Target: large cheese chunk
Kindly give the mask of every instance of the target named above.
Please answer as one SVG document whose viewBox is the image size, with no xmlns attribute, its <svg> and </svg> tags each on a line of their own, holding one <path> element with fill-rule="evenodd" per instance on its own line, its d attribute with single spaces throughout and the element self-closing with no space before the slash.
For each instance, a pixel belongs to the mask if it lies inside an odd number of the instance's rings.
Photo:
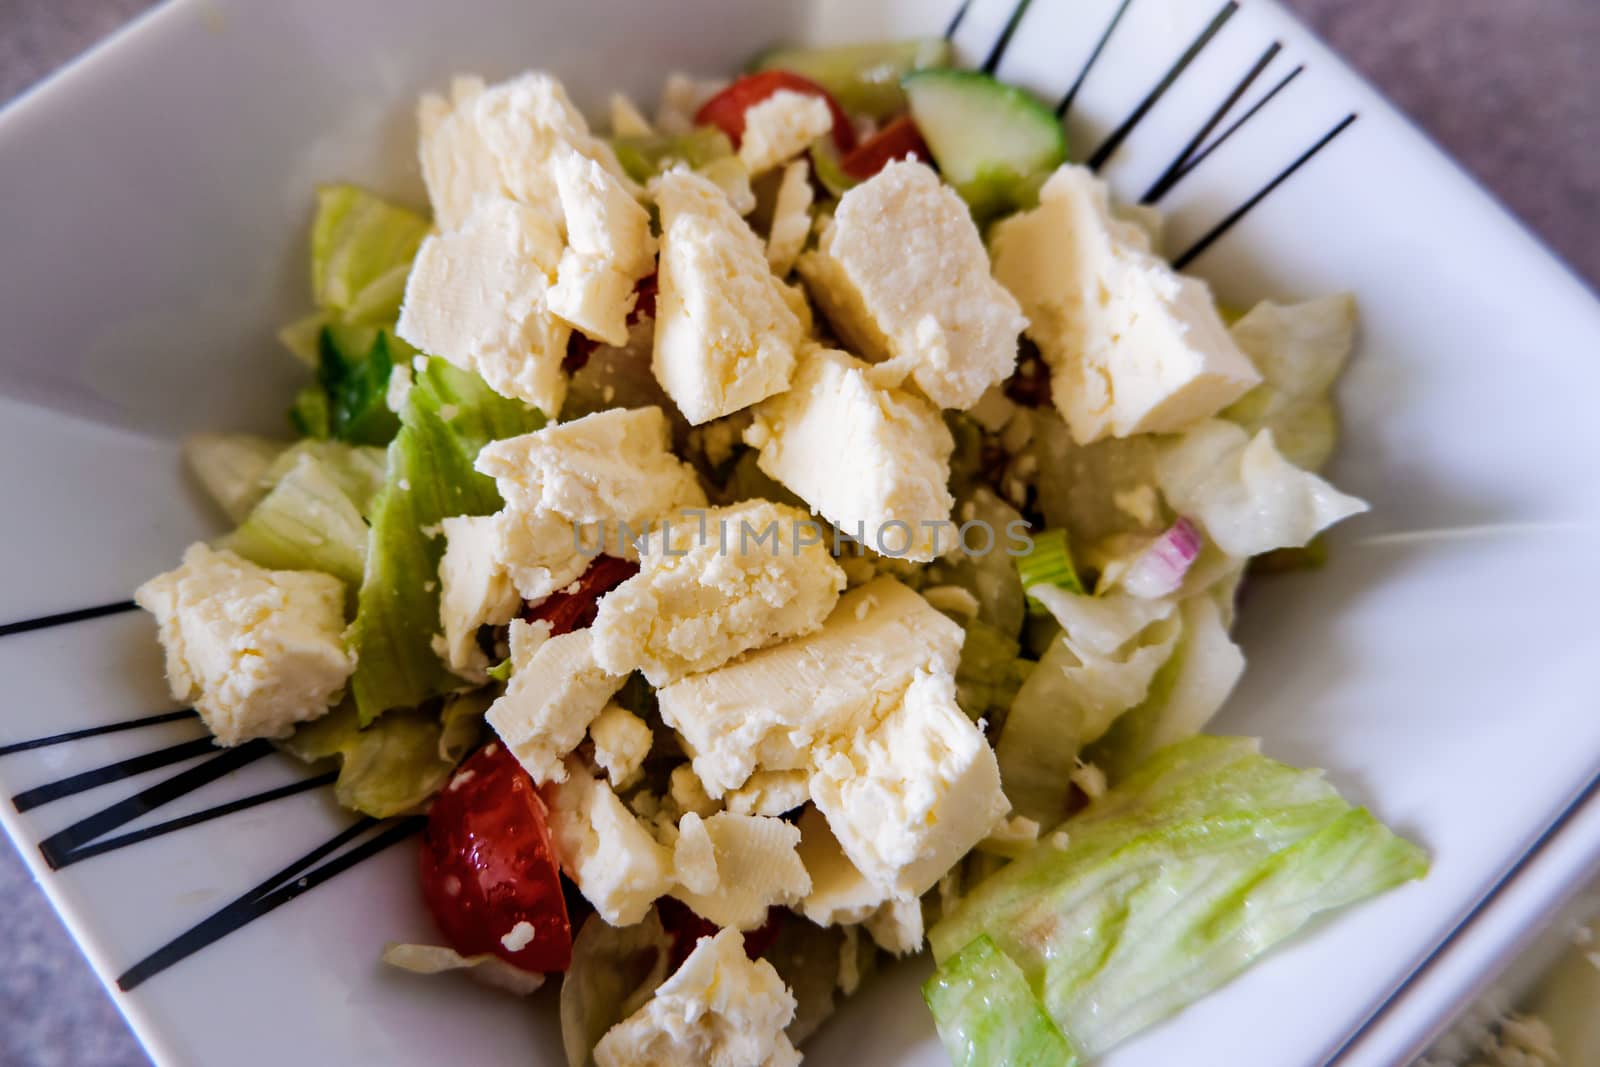
<svg viewBox="0 0 1600 1067">
<path fill-rule="evenodd" d="M 335 577 L 315 572 L 267 570 L 228 551 L 214 551 L 201 542 L 187 548 L 180 567 L 143 583 L 135 593 L 136 603 L 156 617 L 165 654 L 167 676 L 174 698 L 191 702 L 220 745 L 233 746 L 255 738 L 287 738 L 296 724 L 323 716 L 338 696 L 356 663 L 343 642 L 345 585 Z"/>
<path fill-rule="evenodd" d="M 812 142 L 829 133 L 833 125 L 833 116 L 826 100 L 820 96 L 783 89 L 747 108 L 744 113 L 744 128 L 740 138 L 738 156 L 753 177 L 782 165 L 808 149 Z"/>
<path fill-rule="evenodd" d="M 424 239 L 409 275 L 397 329 L 399 336 L 415 347 L 480 375 L 495 392 L 527 401 L 553 417 L 559 410 L 567 388 L 562 366 L 571 329 L 549 315 L 547 300 L 563 250 L 559 227 L 545 212 L 502 198 L 486 202 L 459 229 Z"/>
<path fill-rule="evenodd" d="M 799 270 L 836 331 L 851 349 L 870 359 L 892 361 L 881 374 L 910 378 L 939 407 L 964 409 L 974 405 L 987 388 L 1009 377 L 1016 364 L 1018 336 L 1027 324 L 1015 299 L 991 277 L 989 259 L 969 211 L 959 196 L 923 163 L 895 162 L 841 197 L 831 225 L 822 230 L 817 250 L 802 258 Z"/>
<path fill-rule="evenodd" d="M 427 93 L 419 103 L 419 156 L 436 223 L 446 232 L 460 227 L 484 201 L 510 197 L 554 214 L 557 196 L 551 159 L 562 152 L 574 152 L 594 161 L 621 180 L 625 175 L 608 145 L 595 137 L 557 79 L 537 71 L 488 88 L 481 78 L 466 76 L 453 79 L 450 99 Z"/>
<path fill-rule="evenodd" d="M 657 691 L 662 719 L 679 732 L 691 756 L 693 767 L 713 798 L 743 784 L 756 769 L 787 770 L 810 768 L 812 746 L 851 736 L 897 703 L 918 669 L 954 671 L 964 635 L 960 627 L 899 581 L 884 577 L 847 592 L 818 631 L 746 655 L 717 670 L 684 678 Z"/>
<path fill-rule="evenodd" d="M 953 439 L 937 410 L 925 400 L 898 389 L 881 388 L 870 381 L 869 366 L 838 350 L 810 349 L 797 370 L 792 389 L 761 404 L 744 439 L 759 450 L 758 467 L 790 489 L 842 531 L 883 554 L 927 562 L 955 543 L 949 528 L 953 499 L 948 489 Z"/>
<path fill-rule="evenodd" d="M 687 170 L 674 170 L 655 180 L 650 187 L 660 211 L 662 232 L 652 372 L 692 425 L 697 425 L 748 406 L 788 387 L 803 329 L 782 283 L 769 269 L 764 245 L 713 183 Z"/>
<path fill-rule="evenodd" d="M 654 532 L 640 552 L 641 571 L 603 598 L 593 627 L 597 661 L 616 673 L 640 669 L 653 686 L 663 686 L 688 674 L 718 668 L 738 654 L 817 629 L 832 610 L 845 584 L 845 574 L 830 554 L 818 525 L 797 508 L 757 500 L 683 516 Z"/>
<path fill-rule="evenodd" d="M 801 831 L 781 818 L 720 812 L 703 819 L 692 813 L 683 816 L 674 850 L 675 869 L 680 885 L 673 893 L 697 914 L 719 926 L 748 930 L 766 923 L 769 907 L 795 904 L 811 890 L 810 878 L 796 851 Z"/>
<path fill-rule="evenodd" d="M 497 522 L 492 516 L 456 516 L 443 519 L 442 530 L 447 542 L 439 568 L 441 620 L 447 648 L 447 662 L 451 669 L 474 681 L 485 681 L 488 661 L 476 638 L 483 625 L 502 625 L 510 621 L 518 606 L 518 594 L 508 574 L 496 561 Z"/>
<path fill-rule="evenodd" d="M 578 630 L 539 642 L 525 661 L 513 659 L 511 679 L 504 694 L 486 712 L 486 720 L 536 783 L 563 780 L 567 772 L 563 759 L 579 745 L 591 725 L 626 679 L 609 673 L 595 665 L 590 631 Z"/>
<path fill-rule="evenodd" d="M 1142 230 L 1113 216 L 1106 189 L 1086 168 L 1065 165 L 1041 189 L 1039 206 L 997 223 L 991 238 L 995 276 L 1018 298 L 1030 324 L 1028 331 L 1052 370 L 1052 395 L 1078 444 L 1148 432 L 1176 432 L 1232 403 L 1262 380 L 1230 336 L 1203 281 L 1177 273 L 1151 251 Z"/>
<path fill-rule="evenodd" d="M 656 241 L 650 230 L 649 215 L 616 176 L 594 161 L 570 150 L 554 156 L 551 166 L 566 226 L 567 244 L 549 300 L 551 312 L 590 337 L 616 347 L 626 344 L 628 337 L 627 317 L 636 302 L 635 283 L 655 269 Z"/>
<path fill-rule="evenodd" d="M 673 456 L 668 425 L 661 408 L 609 409 L 523 435 L 492 442 L 477 455 L 476 469 L 494 478 L 507 507 L 495 517 L 497 531 L 496 556 L 524 599 L 540 600 L 582 573 L 591 558 L 601 552 L 629 558 L 638 556 L 633 543 L 645 534 L 651 523 L 677 509 L 704 505 L 705 497 L 693 467 Z"/>
<path fill-rule="evenodd" d="M 919 672 L 899 703 L 881 721 L 824 747 L 811 780 L 812 796 L 851 862 L 870 882 L 887 887 L 903 898 L 923 894 L 1009 812 L 994 754 L 975 724 L 957 706 L 953 676 L 945 672 Z"/>
<path fill-rule="evenodd" d="M 748 958 L 740 932 L 727 928 L 713 937 L 702 938 L 680 967 L 657 990 L 641 1009 L 606 1032 L 593 1051 L 597 1067 L 797 1067 L 802 1057 L 784 1033 L 796 1010 L 796 1001 L 770 963 Z"/>
<path fill-rule="evenodd" d="M 561 783 L 543 791 L 549 806 L 548 822 L 552 843 L 565 871 L 605 921 L 615 926 L 627 926 L 642 921 L 654 901 L 668 891 L 674 883 L 671 852 L 657 840 L 604 781 L 593 777 L 575 761 Z"/>
</svg>

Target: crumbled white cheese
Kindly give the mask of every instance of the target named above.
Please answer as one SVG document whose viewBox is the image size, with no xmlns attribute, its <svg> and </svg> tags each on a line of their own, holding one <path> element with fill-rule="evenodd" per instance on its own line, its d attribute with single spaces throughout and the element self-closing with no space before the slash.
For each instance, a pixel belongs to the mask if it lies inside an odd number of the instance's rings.
<svg viewBox="0 0 1600 1067">
<path fill-rule="evenodd" d="M 135 593 L 136 603 L 156 617 L 166 658 L 166 673 L 174 698 L 191 702 L 219 744 L 233 746 L 253 738 L 287 738 L 296 724 L 323 716 L 337 699 L 356 663 L 343 642 L 345 585 L 335 577 L 311 571 L 279 571 L 262 568 L 228 551 L 214 551 L 201 542 L 186 549 L 181 567 L 144 582 Z"/>
<path fill-rule="evenodd" d="M 674 885 L 672 855 L 625 806 L 606 782 L 592 776 L 575 761 L 566 770 L 562 781 L 544 791 L 549 807 L 549 828 L 553 845 L 565 871 L 605 921 L 615 926 L 629 926 L 642 920 L 654 901 Z"/>
<path fill-rule="evenodd" d="M 854 734 L 897 702 L 918 669 L 955 671 L 963 636 L 961 628 L 900 582 L 886 576 L 844 594 L 820 630 L 746 655 L 717 670 L 689 676 L 658 691 L 662 720 L 678 731 L 709 794 L 718 797 L 744 783 L 756 769 L 792 770 L 810 767 L 812 746 Z"/>
<path fill-rule="evenodd" d="M 868 365 L 842 352 L 813 348 L 802 358 L 791 389 L 760 404 L 754 422 L 745 435 L 746 442 L 759 449 L 759 469 L 786 486 L 837 527 L 882 554 L 929 562 L 938 554 L 940 529 L 948 527 L 954 501 L 948 488 L 954 440 L 938 411 L 928 401 L 897 389 L 881 388 L 871 383 Z M 942 543 L 946 547 L 953 543 L 948 529 Z"/>
<path fill-rule="evenodd" d="M 567 242 L 548 301 L 551 312 L 590 337 L 617 347 L 626 344 L 628 337 L 627 317 L 636 303 L 635 284 L 655 269 L 656 240 L 651 233 L 649 215 L 617 177 L 594 161 L 571 151 L 555 155 L 551 167 L 565 221 Z"/>
<path fill-rule="evenodd" d="M 1151 251 L 1141 230 L 1112 216 L 1106 187 L 1086 169 L 1065 164 L 1043 185 L 1038 207 L 998 222 L 991 236 L 995 276 L 1018 298 L 1029 323 L 1028 333 L 1052 369 L 1052 396 L 1076 440 L 1082 445 L 1109 436 L 1177 432 L 1229 405 L 1261 381 L 1260 375 L 1231 338 L 1203 281 L 1177 273 Z"/>
<path fill-rule="evenodd" d="M 618 789 L 626 787 L 637 777 L 654 739 L 648 723 L 617 703 L 613 702 L 607 704 L 588 728 L 593 745 L 595 761 L 605 772 L 613 787 Z"/>
<path fill-rule="evenodd" d="M 820 628 L 845 584 L 844 572 L 831 557 L 819 526 L 801 511 L 760 499 L 671 519 L 649 537 L 640 553 L 641 571 L 603 598 L 593 628 L 597 661 L 616 674 L 640 669 L 652 685 L 660 687 L 689 674 L 715 669 L 741 653 Z"/>
<path fill-rule="evenodd" d="M 1018 336 L 1027 324 L 1015 299 L 991 277 L 988 257 L 966 204 L 927 165 L 912 161 L 892 162 L 872 178 L 844 194 L 829 225 L 822 229 L 817 250 L 801 258 L 800 271 L 833 327 L 851 348 L 870 359 L 891 361 L 880 370 L 887 385 L 908 376 L 939 407 L 964 409 L 973 406 L 987 389 L 1008 377 L 1016 365 Z"/>
<path fill-rule="evenodd" d="M 821 96 L 782 89 L 749 107 L 744 111 L 744 127 L 738 150 L 739 158 L 753 177 L 782 165 L 808 149 L 813 142 L 831 131 L 833 124 L 832 110 Z"/>
<path fill-rule="evenodd" d="M 477 642 L 478 629 L 485 625 L 500 626 L 510 621 L 519 604 L 517 593 L 508 575 L 495 561 L 495 544 L 498 538 L 495 520 L 488 516 L 454 516 L 443 519 L 446 546 L 439 568 L 441 618 L 447 649 L 446 661 L 452 670 L 474 681 L 485 682 L 488 659 Z"/>
<path fill-rule="evenodd" d="M 765 816 L 736 814 L 723 811 L 704 819 L 690 812 L 681 819 L 673 860 L 680 886 L 672 892 L 697 914 L 719 926 L 748 930 L 765 924 L 769 907 L 795 904 L 811 890 L 810 878 L 796 851 L 801 832 L 785 820 Z"/>
<path fill-rule="evenodd" d="M 654 133 L 653 126 L 627 94 L 620 92 L 613 92 L 609 99 L 609 111 L 612 135 L 616 137 L 640 137 L 649 136 Z"/>
<path fill-rule="evenodd" d="M 727 809 L 735 813 L 780 816 L 802 806 L 809 798 L 809 775 L 803 770 L 755 771 L 743 785 L 725 794 L 724 799 Z"/>
<path fill-rule="evenodd" d="M 498 393 L 530 402 L 552 417 L 559 411 L 567 386 L 562 367 L 571 330 L 548 313 L 549 288 L 562 256 L 562 239 L 556 223 L 544 211 L 505 199 L 484 201 L 459 229 L 425 238 L 410 271 L 396 332 L 409 344 L 477 374 Z"/>
<path fill-rule="evenodd" d="M 749 960 L 739 931 L 726 928 L 714 937 L 702 938 L 681 966 L 658 989 L 642 1008 L 604 1034 L 592 1053 L 598 1067 L 798 1067 L 802 1058 L 783 1031 L 795 1015 L 796 1001 L 770 962 Z"/>
<path fill-rule="evenodd" d="M 662 232 L 652 371 L 691 424 L 697 425 L 748 406 L 788 387 L 803 329 L 780 280 L 769 269 L 764 245 L 714 184 L 687 170 L 675 170 L 656 179 L 650 186 L 660 211 Z"/>
<path fill-rule="evenodd" d="M 879 723 L 844 740 L 831 742 L 817 755 L 811 793 L 851 862 L 871 881 L 903 895 L 919 895 L 933 886 L 944 872 L 988 834 L 1011 807 L 1002 792 L 995 755 L 979 731 L 956 704 L 954 678 L 949 674 L 922 672 L 913 680 L 900 703 Z"/>
<path fill-rule="evenodd" d="M 505 692 L 486 712 L 486 720 L 536 783 L 562 780 L 567 771 L 563 758 L 577 747 L 589 727 L 623 683 L 626 677 L 609 674 L 594 663 L 591 633 L 584 629 L 543 640 L 526 661 L 513 660 L 512 675 Z"/>
<path fill-rule="evenodd" d="M 774 274 L 781 278 L 787 276 L 793 268 L 803 249 L 812 225 L 811 209 L 814 194 L 809 177 L 809 166 L 805 160 L 797 160 L 786 165 L 776 196 L 766 250 L 767 258 Z"/>
</svg>

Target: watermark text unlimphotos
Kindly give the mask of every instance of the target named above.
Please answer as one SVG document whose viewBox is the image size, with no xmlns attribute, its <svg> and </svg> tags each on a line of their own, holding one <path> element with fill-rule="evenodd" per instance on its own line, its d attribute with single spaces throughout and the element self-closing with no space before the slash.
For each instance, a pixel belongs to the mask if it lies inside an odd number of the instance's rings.
<svg viewBox="0 0 1600 1067">
<path fill-rule="evenodd" d="M 745 519 L 712 518 L 705 509 L 685 508 L 674 517 L 634 529 L 627 523 L 573 523 L 574 548 L 580 555 L 593 558 L 609 550 L 618 555 L 627 546 L 644 553 L 658 552 L 669 557 L 685 557 L 696 547 L 715 544 L 718 555 L 800 555 L 806 548 L 825 544 L 835 556 L 851 551 L 859 557 L 869 548 L 884 556 L 897 558 L 943 556 L 956 546 L 967 557 L 983 557 L 1000 550 L 1012 558 L 1027 555 L 1034 547 L 1027 522 L 1015 518 L 998 531 L 994 525 L 977 517 L 960 522 L 946 519 L 911 522 L 893 519 L 872 525 L 858 521 L 853 531 L 808 519 L 784 520 L 772 519 L 761 525 Z M 674 536 L 674 531 L 691 530 L 691 537 Z"/>
</svg>

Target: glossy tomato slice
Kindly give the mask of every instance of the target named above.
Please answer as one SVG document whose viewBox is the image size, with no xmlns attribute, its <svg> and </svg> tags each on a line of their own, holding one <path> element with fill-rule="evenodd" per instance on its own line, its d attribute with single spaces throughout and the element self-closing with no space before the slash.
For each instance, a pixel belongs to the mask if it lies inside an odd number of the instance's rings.
<svg viewBox="0 0 1600 1067">
<path fill-rule="evenodd" d="M 931 160 L 930 152 L 915 123 L 909 115 L 904 115 L 891 122 L 858 146 L 841 160 L 841 167 L 847 175 L 858 181 L 864 181 L 871 178 L 890 162 L 911 157 L 927 163 Z"/>
<path fill-rule="evenodd" d="M 631 561 L 602 554 L 596 556 L 593 563 L 576 582 L 577 588 L 571 592 L 560 591 L 551 595 L 536 606 L 526 607 L 521 617 L 527 622 L 546 621 L 552 626 L 550 636 L 558 636 L 592 625 L 597 615 L 599 599 L 639 571 L 639 565 Z"/>
<path fill-rule="evenodd" d="M 489 744 L 465 761 L 449 784 L 435 797 L 423 836 L 419 872 L 424 899 L 448 945 L 463 955 L 490 953 L 521 969 L 540 973 L 565 971 L 571 960 L 571 930 L 556 859 L 546 825 L 547 810 L 530 777 L 502 744 Z M 514 952 L 501 941 L 521 923 L 530 923 L 534 934 L 525 946 Z"/>
<path fill-rule="evenodd" d="M 785 70 L 772 70 L 742 76 L 707 101 L 695 115 L 696 125 L 714 125 L 723 131 L 737 148 L 741 141 L 745 125 L 745 112 L 750 107 L 785 89 L 823 98 L 828 105 L 833 117 L 832 138 L 840 154 L 848 153 L 855 147 L 856 137 L 854 128 L 848 116 L 833 97 L 818 84 L 800 75 Z"/>
</svg>

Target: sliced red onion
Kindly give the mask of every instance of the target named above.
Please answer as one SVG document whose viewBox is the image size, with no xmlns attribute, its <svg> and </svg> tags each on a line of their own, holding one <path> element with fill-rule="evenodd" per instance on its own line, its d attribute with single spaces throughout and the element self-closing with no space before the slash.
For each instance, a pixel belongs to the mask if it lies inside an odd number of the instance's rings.
<svg viewBox="0 0 1600 1067">
<path fill-rule="evenodd" d="M 1173 526 L 1158 536 L 1132 564 L 1121 580 L 1127 593 L 1143 598 L 1153 599 L 1171 595 L 1179 589 L 1189 568 L 1198 556 L 1203 545 L 1202 535 L 1192 522 L 1185 517 L 1180 517 Z"/>
</svg>

